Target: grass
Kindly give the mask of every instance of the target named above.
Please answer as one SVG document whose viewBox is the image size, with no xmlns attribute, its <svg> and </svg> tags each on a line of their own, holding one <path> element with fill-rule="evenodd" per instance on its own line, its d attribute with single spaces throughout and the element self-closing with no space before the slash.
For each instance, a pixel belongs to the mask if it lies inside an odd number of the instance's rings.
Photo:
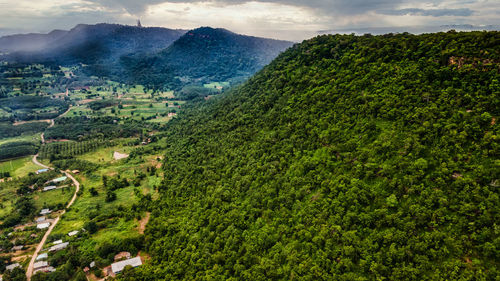
<svg viewBox="0 0 500 281">
<path fill-rule="evenodd" d="M 146 168 L 153 165 L 157 165 L 157 156 L 148 156 L 137 165 L 137 161 L 128 162 L 123 160 L 117 161 L 113 159 L 112 152 L 117 151 L 124 153 L 130 153 L 133 147 L 121 146 L 113 146 L 115 147 L 102 148 L 92 152 L 82 155 L 76 157 L 82 159 L 101 164 L 101 169 L 90 174 L 83 174 L 77 175 L 77 179 L 80 181 L 83 191 L 74 204 L 68 211 L 53 231 L 53 235 L 66 234 L 71 231 L 80 229 L 90 220 L 89 215 L 93 213 L 97 215 L 104 214 L 111 214 L 116 211 L 119 207 L 129 211 L 132 205 L 139 202 L 136 192 L 146 194 L 151 193 L 154 199 L 158 197 L 153 187 L 159 184 L 161 180 L 160 176 L 152 175 L 148 175 L 141 183 L 139 187 L 130 186 L 116 190 L 117 200 L 110 202 L 106 202 L 106 189 L 102 186 L 102 175 L 115 176 L 119 175 L 123 178 L 127 178 L 131 184 L 137 173 L 141 172 L 146 173 Z M 91 236 L 90 241 L 86 242 L 84 247 L 90 245 L 94 246 L 104 241 L 111 241 L 116 238 L 130 237 L 132 235 L 137 235 L 139 223 L 136 219 L 130 219 L 128 220 L 123 217 L 114 217 L 100 223 L 105 223 L 105 227 Z M 98 196 L 92 196 L 89 191 L 90 188 L 95 188 L 98 192 Z"/>
<path fill-rule="evenodd" d="M 73 186 L 69 186 L 64 188 L 43 192 L 34 193 L 35 205 L 37 209 L 41 209 L 47 205 L 56 205 L 61 203 L 65 206 L 68 201 L 70 200 L 74 193 L 75 187 Z"/>
<path fill-rule="evenodd" d="M 31 172 L 34 172 L 42 168 L 36 165 L 32 162 L 31 157 L 21 157 L 23 158 L 19 158 L 0 162 L 0 172 L 10 172 L 12 177 L 22 177 L 27 175 Z"/>
<path fill-rule="evenodd" d="M 113 156 L 113 154 L 115 151 L 128 154 L 132 151 L 133 147 L 131 147 L 120 145 L 115 146 L 100 148 L 90 153 L 84 154 L 77 157 L 79 159 L 80 159 L 92 162 L 97 164 L 101 164 L 113 162 L 117 162 L 116 161 Z"/>
<path fill-rule="evenodd" d="M 226 88 L 230 86 L 230 83 L 228 82 L 212 82 L 210 83 L 204 84 L 204 87 L 213 89 L 219 87 Z"/>
<path fill-rule="evenodd" d="M 0 145 L 7 143 L 13 142 L 24 141 L 40 141 L 40 134 L 36 134 L 34 135 L 24 135 L 16 137 L 10 138 L 0 139 Z"/>
</svg>

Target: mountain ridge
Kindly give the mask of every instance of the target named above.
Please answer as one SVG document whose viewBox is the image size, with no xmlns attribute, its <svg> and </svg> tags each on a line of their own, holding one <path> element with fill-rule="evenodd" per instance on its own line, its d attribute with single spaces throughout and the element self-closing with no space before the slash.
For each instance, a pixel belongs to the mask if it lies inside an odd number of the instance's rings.
<svg viewBox="0 0 500 281">
<path fill-rule="evenodd" d="M 320 36 L 293 46 L 242 85 L 217 97 L 184 107 L 183 113 L 167 124 L 163 168 L 165 177 L 159 188 L 161 195 L 146 230 L 146 246 L 153 258 L 152 262 L 126 275 L 120 276 L 119 280 L 188 280 L 217 278 L 231 280 L 375 280 L 494 279 L 498 274 L 498 238 L 496 226 L 499 216 L 497 181 L 500 177 L 498 166 L 500 126 L 495 121 L 500 114 L 500 75 L 497 62 L 500 57 L 498 32 L 449 33 L 417 35 L 406 34 L 373 36 L 336 35 Z M 449 60 L 453 57 L 463 57 L 466 63 L 458 65 Z"/>
</svg>

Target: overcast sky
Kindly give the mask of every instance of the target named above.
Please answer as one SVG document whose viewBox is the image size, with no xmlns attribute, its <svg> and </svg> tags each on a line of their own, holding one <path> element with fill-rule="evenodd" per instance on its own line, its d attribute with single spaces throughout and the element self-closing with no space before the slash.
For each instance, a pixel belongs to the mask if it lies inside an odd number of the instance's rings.
<svg viewBox="0 0 500 281">
<path fill-rule="evenodd" d="M 385 31 L 400 31 L 402 26 L 433 26 L 466 24 L 479 25 L 500 25 L 500 0 L 344 0 L 213 0 L 201 1 L 179 0 L 51 0 L 0 0 L 0 34 L 19 32 L 45 32 L 55 29 L 69 29 L 79 23 L 86 23 L 90 24 L 104 22 L 111 23 L 134 24 L 139 17 L 145 26 L 159 26 L 171 28 L 191 29 L 201 26 L 223 27 L 239 33 L 260 36 L 293 40 L 305 39 L 316 35 L 319 30 L 326 30 L 335 32 L 350 30 L 356 31 L 368 28 L 381 28 Z"/>
</svg>

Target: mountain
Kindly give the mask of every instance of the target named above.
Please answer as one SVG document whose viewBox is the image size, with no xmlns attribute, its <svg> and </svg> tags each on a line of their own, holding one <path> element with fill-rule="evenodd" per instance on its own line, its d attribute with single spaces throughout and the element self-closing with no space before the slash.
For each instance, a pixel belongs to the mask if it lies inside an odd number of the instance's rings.
<svg viewBox="0 0 500 281">
<path fill-rule="evenodd" d="M 374 36 L 334 35 L 317 37 L 290 48 L 248 81 L 233 90 L 199 103 L 185 106 L 177 118 L 168 123 L 163 167 L 165 178 L 159 187 L 160 197 L 146 231 L 145 242 L 152 262 L 120 276 L 120 280 L 427 280 L 493 280 L 500 274 L 498 265 L 500 237 L 497 224 L 500 219 L 499 191 L 500 179 L 500 127 L 498 120 L 500 113 L 500 32 L 449 33 L 417 35 L 406 34 Z"/>
<path fill-rule="evenodd" d="M 25 52 L 29 52 L 38 51 L 43 48 L 49 48 L 49 44 L 60 39 L 62 37 L 66 35 L 68 31 L 59 30 L 55 30 L 47 34 L 32 33 L 28 34 L 21 34 L 11 35 L 0 37 L 0 51 L 7 52 L 14 52 L 18 51 Z"/>
<path fill-rule="evenodd" d="M 155 86 L 172 81 L 193 82 L 208 82 L 217 81 L 240 80 L 247 78 L 267 64 L 281 52 L 292 45 L 292 42 L 241 35 L 219 28 L 202 27 L 187 32 L 166 49 L 152 55 L 126 56 L 121 58 L 121 64 L 126 71 L 126 75 L 136 81 L 147 81 Z"/>
<path fill-rule="evenodd" d="M 81 24 L 68 31 L 54 31 L 48 34 L 34 34 L 7 36 L 0 38 L 0 49 L 10 52 L 9 58 L 16 61 L 27 62 L 51 62 L 61 65 L 81 63 L 95 65 L 101 65 L 116 61 L 120 56 L 131 53 L 144 52 L 154 52 L 165 48 L 181 36 L 186 31 L 154 27 L 141 27 L 112 24 L 103 24 L 89 25 Z M 37 42 L 30 47 L 31 42 Z"/>
</svg>

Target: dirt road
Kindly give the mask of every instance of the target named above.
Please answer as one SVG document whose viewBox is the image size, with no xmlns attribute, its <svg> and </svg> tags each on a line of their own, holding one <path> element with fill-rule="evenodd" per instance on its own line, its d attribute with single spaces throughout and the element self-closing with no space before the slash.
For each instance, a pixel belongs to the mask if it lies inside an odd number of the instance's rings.
<svg viewBox="0 0 500 281">
<path fill-rule="evenodd" d="M 70 208 L 75 201 L 77 197 L 78 193 L 80 189 L 80 183 L 69 173 L 65 171 L 61 171 L 69 178 L 72 180 L 76 188 L 72 198 L 67 205 L 65 210 L 64 210 L 60 214 L 52 223 L 44 235 L 42 239 L 38 245 L 31 259 L 26 272 L 27 280 L 30 281 L 33 274 L 34 266 L 35 261 L 38 254 L 43 248 L 46 241 L 48 237 L 66 211 L 66 210 Z M 38 154 L 35 154 L 32 159 L 33 163 L 45 168 L 54 169 L 39 162 L 38 162 L 37 158 Z"/>
</svg>

